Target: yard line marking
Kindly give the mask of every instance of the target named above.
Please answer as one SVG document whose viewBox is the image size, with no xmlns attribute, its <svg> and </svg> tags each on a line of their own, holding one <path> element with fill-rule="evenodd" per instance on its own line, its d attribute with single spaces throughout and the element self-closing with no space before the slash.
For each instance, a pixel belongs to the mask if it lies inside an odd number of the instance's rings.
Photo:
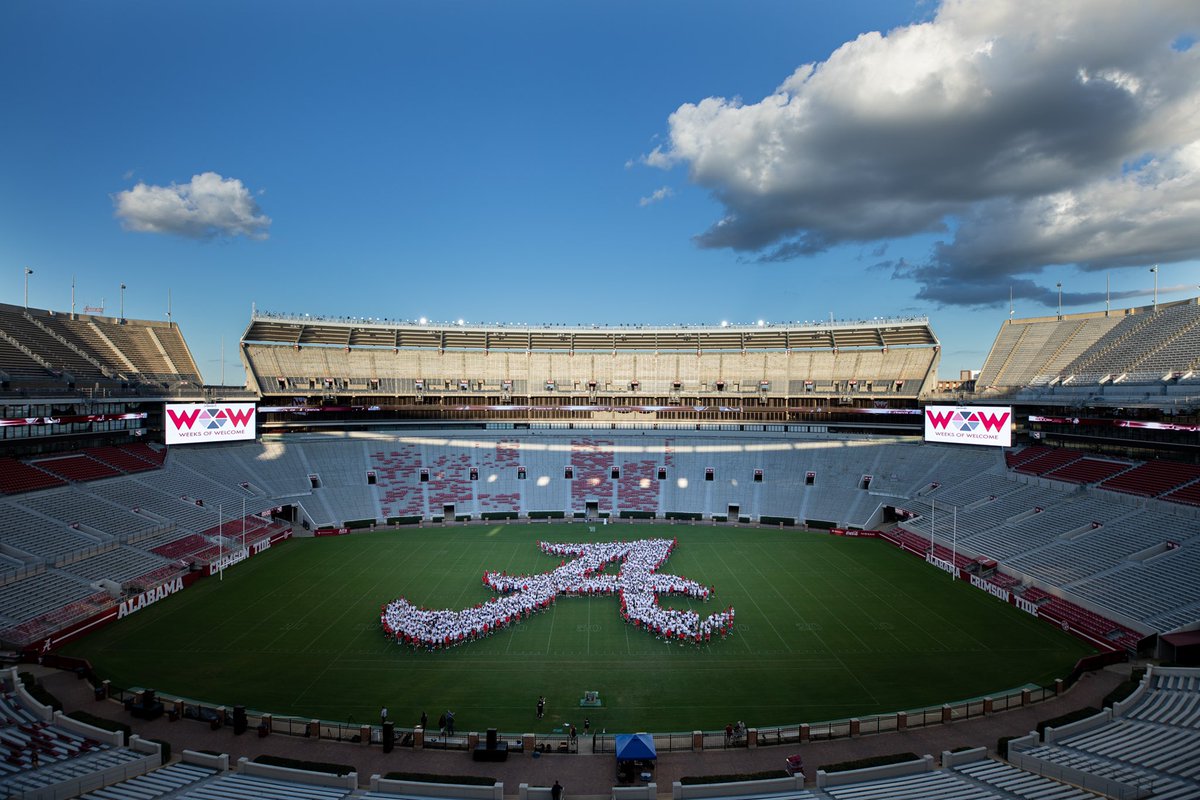
<svg viewBox="0 0 1200 800">
<path fill-rule="evenodd" d="M 328 579 L 329 575 L 323 562 L 317 562 L 304 569 L 295 572 L 281 583 L 264 594 L 264 598 L 271 598 L 296 583 L 300 583 L 302 587 L 310 586 L 317 582 Z M 277 603 L 273 609 L 238 636 L 226 641 L 227 650 L 237 650 L 242 648 L 235 647 L 236 643 L 248 636 L 259 637 L 261 629 L 278 614 L 286 614 L 292 607 L 287 603 Z M 273 637 L 266 644 L 269 648 L 289 631 L 285 629 Z M 429 554 L 424 566 L 433 562 L 437 554 Z M 290 621 L 303 621 L 306 616 Z M 246 566 L 252 566 L 256 562 L 251 562 Z M 348 567 L 352 562 L 345 562 Z M 372 588 L 379 585 L 377 581 Z"/>
<path fill-rule="evenodd" d="M 855 671 L 851 669 L 841 657 L 840 653 L 834 648 L 830 648 L 825 642 L 818 631 L 812 630 L 813 634 L 821 644 L 862 689 L 875 705 L 879 705 L 879 700 L 870 689 L 865 682 L 861 680 Z M 819 606 L 827 612 L 830 612 L 828 608 L 806 585 L 803 580 L 799 583 L 803 589 L 813 596 L 813 598 Z M 866 647 L 866 643 L 852 631 L 849 627 L 842 623 L 845 628 L 849 631 Z M 799 616 L 799 614 L 786 598 L 784 598 L 785 603 Z M 839 618 L 836 614 L 833 618 Z"/>
<path fill-rule="evenodd" d="M 547 639 L 545 651 L 544 655 L 551 655 L 550 647 L 553 637 L 553 630 L 557 607 L 557 603 L 552 603 L 549 609 L 550 625 L 549 633 Z"/>
<path fill-rule="evenodd" d="M 830 568 L 839 572 L 848 578 L 853 578 L 850 572 L 847 572 L 832 560 L 828 559 L 819 553 L 817 553 L 816 558 L 821 560 L 821 564 L 828 564 Z M 857 632 L 847 625 L 845 621 L 841 619 L 840 613 L 837 618 L 843 628 L 844 626 L 848 632 L 849 630 L 854 638 L 858 639 L 861 644 L 867 649 L 873 652 L 878 650 L 872 647 L 867 643 L 863 641 L 862 637 L 859 637 Z M 900 644 L 900 648 L 911 652 L 912 648 L 902 639 L 894 633 L 884 629 L 883 633 L 887 633 L 895 640 L 896 644 Z M 854 594 L 848 595 L 848 600 L 852 606 L 861 612 L 866 616 L 863 607 L 854 601 Z M 787 603 L 788 608 L 794 610 L 791 603 Z M 760 543 L 759 547 L 763 549 L 763 552 L 769 555 Z M 868 590 L 870 594 L 870 588 L 868 584 Z M 788 602 L 785 596 L 784 602 Z"/>
<path fill-rule="evenodd" d="M 334 618 L 321 630 L 320 634 L 311 639 L 309 645 L 298 653 L 307 653 L 315 642 L 322 640 L 327 632 L 341 622 L 344 617 L 359 608 L 356 602 L 348 602 L 343 607 L 343 611 Z M 374 590 L 374 584 L 359 594 L 358 600 L 359 604 Z M 356 576 L 374 568 L 374 564 L 368 561 L 362 567 Z M 317 610 L 321 606 L 315 606 L 305 617 Z"/>
<path fill-rule="evenodd" d="M 918 620 L 917 629 L 922 631 L 931 639 L 944 646 L 946 642 L 941 633 L 951 628 L 984 650 L 991 650 L 984 641 L 975 636 L 972 630 L 952 623 L 937 610 L 922 600 L 919 595 L 908 592 L 901 586 L 888 579 L 887 574 L 883 572 L 871 573 L 904 595 L 912 602 L 924 609 L 931 617 L 935 617 L 944 624 L 940 626 L 923 623 Z M 952 636 L 950 645 L 953 650 L 953 645 L 958 644 Z M 988 597 L 985 593 L 979 592 L 980 597 Z M 931 580 L 935 580 L 937 576 L 931 576 Z M 923 582 L 922 586 L 928 585 Z"/>
<path fill-rule="evenodd" d="M 757 609 L 762 617 L 765 618 L 772 629 L 788 651 L 791 652 L 791 648 L 789 644 L 779 632 L 771 621 L 768 615 L 765 614 L 753 595 L 729 565 L 718 548 L 716 551 L 718 557 L 726 568 L 746 594 Z M 750 648 L 747 642 L 746 646 L 749 651 Z"/>
<path fill-rule="evenodd" d="M 849 626 L 842 620 L 841 615 L 834 615 L 834 617 L 840 625 L 848 631 L 866 650 L 871 651 L 869 645 Z M 772 584 L 770 584 L 772 590 L 778 595 L 797 617 L 801 616 L 799 612 L 783 594 Z M 801 580 L 800 584 L 802 589 L 812 595 L 814 600 L 823 608 L 827 608 L 805 582 Z M 765 551 L 760 544 L 755 544 L 759 549 L 763 549 L 768 556 L 777 557 Z M 767 577 L 757 567 L 755 568 L 764 579 Z"/>
</svg>

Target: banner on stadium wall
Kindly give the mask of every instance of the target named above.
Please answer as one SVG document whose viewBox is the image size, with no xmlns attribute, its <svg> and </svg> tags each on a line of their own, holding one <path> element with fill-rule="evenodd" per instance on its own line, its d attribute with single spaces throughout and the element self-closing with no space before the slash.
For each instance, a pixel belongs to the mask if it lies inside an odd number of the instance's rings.
<svg viewBox="0 0 1200 800">
<path fill-rule="evenodd" d="M 148 415 L 145 411 L 136 413 L 76 415 L 44 416 L 0 419 L 0 427 L 27 426 L 85 423 L 146 419 Z"/>
<path fill-rule="evenodd" d="M 924 559 L 927 563 L 951 574 L 955 579 L 969 582 L 974 587 L 986 592 L 1026 613 L 1055 625 L 1107 653 L 1118 652 L 1122 649 L 1111 641 L 1098 637 L 1070 624 L 1068 620 L 1051 613 L 1037 603 L 1028 600 L 1007 589 L 1003 588 L 975 575 L 963 571 L 950 561 L 935 556 L 903 539 L 884 532 L 878 532 L 878 536 L 905 551 Z"/>
<path fill-rule="evenodd" d="M 137 611 L 169 595 L 187 588 L 205 574 L 200 572 L 184 574 L 169 580 L 158 586 L 134 596 L 120 600 L 114 600 L 111 606 L 89 617 L 66 626 L 50 634 L 43 640 L 27 648 L 28 652 L 47 653 L 57 647 Z"/>
<path fill-rule="evenodd" d="M 32 645 L 26 648 L 26 652 L 46 653 L 93 630 L 135 613 L 156 602 L 189 587 L 198 580 L 213 574 L 209 569 L 186 573 L 171 579 L 158 586 L 121 600 L 114 600 L 111 606 L 87 618 L 68 625 L 50 634 L 39 644 Z M 292 537 L 292 530 L 288 529 L 256 542 L 249 549 L 249 557 L 256 555 Z"/>
<path fill-rule="evenodd" d="M 742 406 L 692 406 L 632 405 L 628 406 L 592 405 L 457 405 L 446 408 L 463 412 L 493 412 L 576 411 L 589 412 L 646 413 L 677 412 L 687 410 L 702 412 L 740 413 L 744 410 Z M 301 405 L 281 406 L 262 406 L 257 410 L 261 413 L 280 413 L 301 415 L 318 414 L 369 413 L 403 411 L 425 406 L 403 405 L 376 405 L 322 406 Z M 771 412 L 789 412 L 811 414 L 913 416 L 921 414 L 921 409 L 796 407 L 771 407 Z"/>
<path fill-rule="evenodd" d="M 924 410 L 924 441 L 929 442 L 979 445 L 1003 447 L 1011 446 L 1012 407 L 968 406 L 926 406 Z"/>
<path fill-rule="evenodd" d="M 844 537 L 867 538 L 878 538 L 882 536 L 882 532 L 875 530 L 833 528 L 829 530 L 830 535 Z"/>
<path fill-rule="evenodd" d="M 164 420 L 165 444 L 170 445 L 222 441 L 254 440 L 256 433 L 256 409 L 254 403 L 173 404 L 169 403 L 165 406 Z"/>
<path fill-rule="evenodd" d="M 1061 417 L 1030 415 L 1028 419 L 1032 423 L 1042 423 L 1066 425 L 1080 425 L 1168 431 L 1193 433 L 1200 432 L 1200 425 L 1120 419 Z"/>
</svg>

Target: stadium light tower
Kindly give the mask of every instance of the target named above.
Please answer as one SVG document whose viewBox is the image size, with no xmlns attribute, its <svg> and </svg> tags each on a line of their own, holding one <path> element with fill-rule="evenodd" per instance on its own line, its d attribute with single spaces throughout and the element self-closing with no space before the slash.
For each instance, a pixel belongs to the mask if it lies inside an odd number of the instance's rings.
<svg viewBox="0 0 1200 800">
<path fill-rule="evenodd" d="M 124 309 L 124 294 L 127 287 L 125 283 L 120 283 L 120 322 L 123 324 L 125 320 Z"/>
<path fill-rule="evenodd" d="M 28 310 L 28 293 L 29 277 L 33 272 L 32 268 L 24 267 L 24 307 Z"/>
<path fill-rule="evenodd" d="M 1153 311 L 1157 312 L 1158 276 L 1159 268 L 1157 264 L 1150 268 L 1150 270 L 1154 275 Z"/>
<path fill-rule="evenodd" d="M 1058 292 L 1058 306 L 1057 317 L 1061 322 L 1062 316 L 1062 283 L 1060 280 L 1056 285 Z"/>
</svg>

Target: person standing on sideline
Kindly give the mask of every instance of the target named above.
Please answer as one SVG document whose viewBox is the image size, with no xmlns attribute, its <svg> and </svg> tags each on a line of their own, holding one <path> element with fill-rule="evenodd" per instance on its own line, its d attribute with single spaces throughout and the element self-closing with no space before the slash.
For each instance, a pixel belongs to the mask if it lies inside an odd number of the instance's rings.
<svg viewBox="0 0 1200 800">
<path fill-rule="evenodd" d="M 451 710 L 446 710 L 446 729 L 447 735 L 452 736 L 454 735 L 454 712 Z"/>
<path fill-rule="evenodd" d="M 420 725 L 423 730 L 427 727 L 428 718 L 426 712 L 422 711 L 420 718 Z"/>
<path fill-rule="evenodd" d="M 586 716 L 583 723 L 583 729 L 585 735 L 589 733 L 590 729 L 590 719 Z"/>
<path fill-rule="evenodd" d="M 543 719 L 544 715 L 546 700 L 544 696 L 539 696 L 537 703 L 537 719 Z"/>
<path fill-rule="evenodd" d="M 381 707 L 380 718 L 381 725 L 385 724 L 388 720 L 388 711 L 387 706 Z"/>
<path fill-rule="evenodd" d="M 551 789 L 551 796 L 552 800 L 561 800 L 563 793 L 563 788 L 557 779 Z"/>
</svg>

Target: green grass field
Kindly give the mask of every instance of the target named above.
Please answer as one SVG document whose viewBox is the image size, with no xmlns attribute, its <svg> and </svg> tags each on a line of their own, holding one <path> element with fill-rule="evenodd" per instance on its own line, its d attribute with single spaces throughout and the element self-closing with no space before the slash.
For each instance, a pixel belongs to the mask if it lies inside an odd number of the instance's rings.
<svg viewBox="0 0 1200 800">
<path fill-rule="evenodd" d="M 86 657 L 118 686 L 142 686 L 209 702 L 332 720 L 374 721 L 384 704 L 401 726 L 414 725 L 423 709 L 434 719 L 446 708 L 455 710 L 459 730 L 549 731 L 566 721 L 579 723 L 586 712 L 596 730 L 715 730 L 736 719 L 762 726 L 912 709 L 1064 677 L 1088 648 L 1081 642 L 881 541 L 792 531 L 658 525 L 597 527 L 578 524 L 406 529 L 342 537 L 294 540 L 228 570 L 223 581 L 208 579 L 65 648 L 67 654 Z M 616 598 L 562 598 L 549 610 L 484 640 L 439 652 L 415 651 L 384 639 L 378 623 L 379 607 L 400 595 L 432 608 L 471 606 L 492 596 L 479 579 L 488 568 L 512 573 L 549 571 L 559 562 L 538 552 L 535 542 L 630 539 L 655 536 L 681 539 L 662 570 L 716 586 L 716 601 L 695 607 L 703 615 L 732 604 L 737 612 L 736 634 L 701 648 L 667 644 L 621 621 Z M 577 703 L 586 690 L 599 690 L 605 707 L 582 712 Z M 539 693 L 548 697 L 547 717 L 537 721 L 533 708 Z M 683 600 L 664 597 L 662 604 L 682 607 Z"/>
</svg>

